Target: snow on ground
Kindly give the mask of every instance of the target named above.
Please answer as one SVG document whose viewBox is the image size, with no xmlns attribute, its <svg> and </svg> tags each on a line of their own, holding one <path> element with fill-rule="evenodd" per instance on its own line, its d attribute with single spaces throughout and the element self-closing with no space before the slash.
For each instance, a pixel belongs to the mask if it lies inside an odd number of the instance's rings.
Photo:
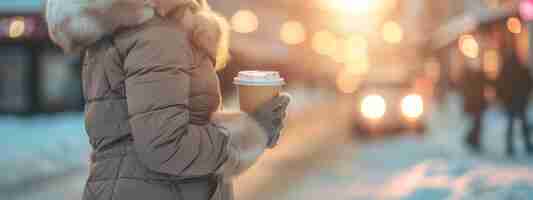
<svg viewBox="0 0 533 200">
<path fill-rule="evenodd" d="M 89 145 L 83 129 L 83 115 L 80 113 L 66 113 L 55 115 L 43 115 L 29 118 L 10 116 L 4 116 L 0 118 L 0 133 L 3 137 L 0 141 L 0 149 L 2 149 L 2 154 L 0 154 L 0 199 L 8 195 L 21 187 L 31 185 L 31 181 L 46 179 L 47 177 L 61 175 L 67 173 L 71 170 L 81 169 L 86 167 L 88 160 Z"/>
<path fill-rule="evenodd" d="M 378 194 L 379 199 L 407 199 L 411 200 L 428 199 L 443 199 L 458 200 L 481 199 L 527 199 L 533 195 L 533 171 L 526 167 L 512 166 L 492 166 L 486 163 L 479 163 L 464 161 L 442 160 L 426 161 L 411 168 L 405 172 L 393 177 Z"/>
<path fill-rule="evenodd" d="M 445 112 L 435 111 L 428 122 L 430 131 L 424 139 L 406 137 L 378 144 L 368 144 L 361 148 L 351 166 L 359 166 L 352 169 L 358 171 L 350 175 L 355 179 L 363 178 L 359 181 L 368 181 L 364 184 L 358 183 L 354 184 L 345 189 L 346 193 L 350 194 L 346 199 L 420 200 L 430 199 L 447 200 L 471 200 L 475 199 L 492 200 L 512 200 L 533 199 L 533 159 L 523 153 L 514 158 L 506 158 L 504 153 L 505 131 L 506 121 L 497 107 L 492 108 L 485 117 L 483 144 L 487 153 L 480 156 L 471 154 L 463 146 L 464 133 L 469 129 L 469 121 L 462 113 L 460 107 L 460 98 L 456 96 L 451 96 Z M 520 133 L 515 133 L 515 140 L 520 148 L 520 152 L 524 152 Z"/>
<path fill-rule="evenodd" d="M 514 158 L 507 158 L 504 154 L 504 133 L 506 122 L 498 108 L 492 108 L 486 117 L 484 143 L 488 153 L 481 155 L 475 155 L 467 151 L 463 145 L 464 134 L 469 128 L 469 121 L 462 113 L 460 106 L 460 98 L 452 96 L 447 107 L 441 112 L 435 111 L 428 120 L 429 130 L 425 137 L 408 136 L 367 144 L 347 145 L 336 151 L 344 156 L 336 163 L 327 163 L 323 167 L 305 175 L 302 180 L 293 178 L 291 184 L 284 184 L 288 187 L 285 195 L 274 199 L 293 200 L 299 199 L 314 200 L 330 199 L 341 200 L 434 200 L 519 200 L 533 199 L 533 159 L 521 154 Z M 519 141 L 521 134 L 516 134 Z"/>
</svg>

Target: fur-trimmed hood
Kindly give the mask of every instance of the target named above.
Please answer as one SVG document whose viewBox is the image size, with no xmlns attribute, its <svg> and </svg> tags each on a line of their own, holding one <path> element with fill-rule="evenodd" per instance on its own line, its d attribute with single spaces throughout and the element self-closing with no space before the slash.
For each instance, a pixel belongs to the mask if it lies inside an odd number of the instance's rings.
<svg viewBox="0 0 533 200">
<path fill-rule="evenodd" d="M 67 52 L 76 52 L 97 41 L 106 35 L 111 34 L 119 28 L 138 25 L 148 20 L 154 16 L 154 12 L 152 8 L 147 5 L 144 0 L 48 0 L 46 6 L 46 18 L 50 35 L 52 40 Z"/>
<path fill-rule="evenodd" d="M 180 21 L 181 23 L 189 33 L 190 39 L 194 45 L 205 51 L 215 61 L 218 68 L 222 67 L 226 62 L 229 56 L 229 29 L 227 23 L 224 18 L 211 11 L 209 6 L 205 0 L 47 0 L 46 7 L 46 18 L 51 39 L 67 52 L 78 52 L 106 36 L 114 33 L 117 29 L 139 25 L 149 20 L 157 14 L 166 17 L 173 17 Z M 178 15 L 170 15 L 171 11 L 181 7 L 188 8 Z"/>
</svg>

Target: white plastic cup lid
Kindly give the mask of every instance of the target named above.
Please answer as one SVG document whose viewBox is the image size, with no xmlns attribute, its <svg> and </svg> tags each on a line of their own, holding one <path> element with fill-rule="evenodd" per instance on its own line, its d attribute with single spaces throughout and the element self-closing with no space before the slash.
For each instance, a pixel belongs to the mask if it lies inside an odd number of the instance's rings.
<svg viewBox="0 0 533 200">
<path fill-rule="evenodd" d="M 238 76 L 234 78 L 234 84 L 238 85 L 255 86 L 281 86 L 285 84 L 285 80 L 280 76 L 279 72 L 273 71 L 242 71 L 240 72 L 239 72 Z"/>
</svg>

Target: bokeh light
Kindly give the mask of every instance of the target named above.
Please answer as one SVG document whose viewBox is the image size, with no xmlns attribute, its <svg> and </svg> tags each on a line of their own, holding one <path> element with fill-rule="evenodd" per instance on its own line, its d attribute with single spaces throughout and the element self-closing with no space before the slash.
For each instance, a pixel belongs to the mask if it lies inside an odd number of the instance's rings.
<svg viewBox="0 0 533 200">
<path fill-rule="evenodd" d="M 331 56 L 337 52 L 337 39 L 334 34 L 328 31 L 320 31 L 316 33 L 315 33 L 312 40 L 312 46 L 313 50 L 319 54 L 323 55 L 327 55 Z"/>
<path fill-rule="evenodd" d="M 483 70 L 485 73 L 488 79 L 492 80 L 496 80 L 498 78 L 500 70 L 501 63 L 500 60 L 500 56 L 498 50 L 494 49 L 490 49 L 485 52 L 483 56 Z"/>
<path fill-rule="evenodd" d="M 522 25 L 521 20 L 515 17 L 512 17 L 508 19 L 506 25 L 507 23 L 507 26 L 508 30 L 512 33 L 518 34 L 521 33 L 522 29 Z"/>
<path fill-rule="evenodd" d="M 351 93 L 355 92 L 358 88 L 360 83 L 360 78 L 346 71 L 346 69 L 344 70 L 340 70 L 338 74 L 337 73 L 337 78 L 336 82 L 338 90 L 344 93 Z"/>
<path fill-rule="evenodd" d="M 384 24 L 383 27 L 382 32 L 383 30 L 383 38 L 385 41 L 393 44 L 401 42 L 404 36 L 404 33 L 402 27 L 397 23 L 393 21 L 389 21 Z"/>
<path fill-rule="evenodd" d="M 459 47 L 461 51 L 466 57 L 473 58 L 477 58 L 479 55 L 479 45 L 474 36 L 470 35 L 464 35 L 460 37 L 459 42 Z"/>
<path fill-rule="evenodd" d="M 533 2 L 530 0 L 524 0 L 520 2 L 519 9 L 520 14 L 523 19 L 528 20 L 528 21 L 533 20 Z"/>
<path fill-rule="evenodd" d="M 306 30 L 303 24 L 299 22 L 295 21 L 286 21 L 282 26 L 280 32 L 280 37 L 283 42 L 290 45 L 294 45 L 299 44 L 305 41 L 306 39 Z"/>
<path fill-rule="evenodd" d="M 242 33 L 250 33 L 254 32 L 258 29 L 259 25 L 259 20 L 257 16 L 253 11 L 249 10 L 239 10 L 232 16 L 231 21 L 232 28 L 235 32 Z"/>
<path fill-rule="evenodd" d="M 23 18 L 19 18 L 12 20 L 9 26 L 8 37 L 12 38 L 16 38 L 21 37 L 24 33 L 26 28 L 25 27 L 25 22 Z"/>
</svg>

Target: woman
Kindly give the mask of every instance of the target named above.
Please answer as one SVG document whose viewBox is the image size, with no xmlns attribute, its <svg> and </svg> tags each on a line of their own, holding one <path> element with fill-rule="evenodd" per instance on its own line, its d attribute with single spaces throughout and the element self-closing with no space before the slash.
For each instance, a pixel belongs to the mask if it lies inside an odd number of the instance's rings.
<svg viewBox="0 0 533 200">
<path fill-rule="evenodd" d="M 52 39 L 68 52 L 84 52 L 83 85 L 86 104 L 86 128 L 93 149 L 91 170 L 84 193 L 85 200 L 115 199 L 140 200 L 153 199 L 164 200 L 189 199 L 193 200 L 210 199 L 224 200 L 232 199 L 231 178 L 251 166 L 267 147 L 274 147 L 282 126 L 286 108 L 290 100 L 289 95 L 282 94 L 251 114 L 238 113 L 230 114 L 217 112 L 220 104 L 219 85 L 214 66 L 223 66 L 228 56 L 227 40 L 228 32 L 225 21 L 211 11 L 205 0 L 117 0 L 47 0 L 47 19 Z"/>
</svg>

